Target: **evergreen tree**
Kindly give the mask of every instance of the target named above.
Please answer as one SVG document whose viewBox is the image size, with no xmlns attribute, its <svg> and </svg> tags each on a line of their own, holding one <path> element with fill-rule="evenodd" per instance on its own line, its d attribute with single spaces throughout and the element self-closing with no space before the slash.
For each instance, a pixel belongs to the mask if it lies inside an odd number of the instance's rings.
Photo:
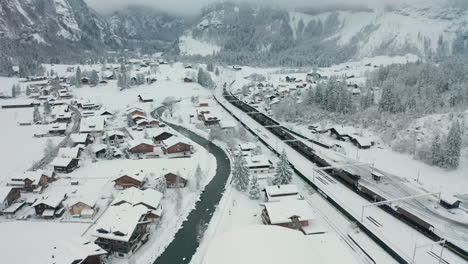
<svg viewBox="0 0 468 264">
<path fill-rule="evenodd" d="M 249 183 L 249 172 L 245 165 L 245 161 L 242 156 L 238 154 L 235 159 L 233 171 L 233 176 L 232 181 L 237 190 L 242 191 L 242 192 L 247 191 Z"/>
<path fill-rule="evenodd" d="M 49 115 L 51 112 L 51 107 L 48 101 L 46 100 L 44 103 L 44 113 L 45 115 Z"/>
<path fill-rule="evenodd" d="M 292 178 L 292 172 L 287 156 L 286 151 L 285 153 L 284 149 L 280 156 L 280 160 L 277 164 L 276 171 L 274 178 L 272 182 L 273 185 L 281 185 L 288 184 L 291 182 Z"/>
<path fill-rule="evenodd" d="M 315 91 L 314 100 L 316 105 L 321 106 L 322 106 L 323 102 L 324 102 L 323 95 L 323 86 L 322 84 L 318 84 L 316 87 Z"/>
<path fill-rule="evenodd" d="M 217 67 L 216 66 L 215 75 L 217 76 L 221 75 L 220 74 L 219 68 Z"/>
<path fill-rule="evenodd" d="M 157 179 L 155 187 L 156 190 L 164 194 L 165 193 L 167 189 L 167 185 L 166 180 L 164 176 L 161 176 L 158 178 Z M 180 175 L 179 173 L 178 175 Z"/>
<path fill-rule="evenodd" d="M 113 160 L 114 158 L 114 152 L 110 144 L 110 139 L 108 136 L 106 139 L 106 159 L 109 160 Z"/>
<path fill-rule="evenodd" d="M 97 85 L 99 81 L 99 76 L 95 70 L 92 70 L 91 74 L 90 79 L 91 84 Z"/>
<path fill-rule="evenodd" d="M 196 182 L 196 186 L 197 190 L 200 190 L 202 185 L 203 175 L 203 173 L 199 164 L 198 164 L 194 174 L 195 178 L 194 176 Z"/>
<path fill-rule="evenodd" d="M 40 114 L 38 106 L 35 106 L 33 114 L 33 122 L 36 123 L 40 122 L 42 119 L 41 114 Z"/>
<path fill-rule="evenodd" d="M 213 72 L 214 71 L 214 67 L 212 63 L 208 63 L 207 66 L 207 71 L 209 72 Z"/>
<path fill-rule="evenodd" d="M 432 165 L 438 166 L 442 166 L 443 160 L 443 155 L 440 140 L 440 136 L 438 133 L 433 139 L 432 141 L 430 153 L 431 154 L 430 161 Z"/>
<path fill-rule="evenodd" d="M 456 169 L 459 165 L 459 161 L 461 152 L 462 136 L 462 131 L 460 125 L 461 124 L 457 121 L 452 124 L 452 125 L 448 134 L 447 139 L 445 151 L 445 155 L 446 159 L 445 166 L 448 168 L 452 169 Z"/>
<path fill-rule="evenodd" d="M 82 76 L 80 67 L 78 66 L 75 73 L 75 87 L 79 88 L 82 87 L 82 81 L 81 83 Z"/>
<path fill-rule="evenodd" d="M 26 87 L 26 91 L 25 91 L 27 96 L 29 96 L 31 93 L 31 87 L 29 85 Z"/>
<path fill-rule="evenodd" d="M 16 85 L 13 85 L 11 89 L 11 96 L 14 98 L 18 97 L 17 96 L 17 92 Z"/>
<path fill-rule="evenodd" d="M 250 183 L 249 197 L 252 199 L 257 200 L 260 198 L 260 193 L 261 195 L 260 188 L 258 183 L 257 176 L 255 175 L 253 175 L 251 180 Z"/>
</svg>

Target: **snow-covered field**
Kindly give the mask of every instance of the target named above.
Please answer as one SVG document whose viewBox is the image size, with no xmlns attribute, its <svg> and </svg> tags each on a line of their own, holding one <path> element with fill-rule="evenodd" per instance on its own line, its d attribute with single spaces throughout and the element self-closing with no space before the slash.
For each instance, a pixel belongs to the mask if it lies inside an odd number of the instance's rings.
<svg viewBox="0 0 468 264">
<path fill-rule="evenodd" d="M 69 223 L 39 222 L 33 221 L 15 221 L 11 222 L 4 222 L 0 224 L 0 232 L 3 238 L 0 240 L 3 263 L 19 263 L 23 264 L 34 263 L 53 263 L 53 256 L 58 253 L 54 251 L 54 247 L 60 247 L 70 241 L 78 241 L 88 225 L 87 224 Z"/>
<path fill-rule="evenodd" d="M 32 120 L 33 112 L 33 108 L 21 108 L 17 109 L 0 109 L 0 119 L 2 123 L 2 129 L 0 129 L 0 138 L 2 138 L 2 146 L 0 149 L 0 158 L 2 161 L 2 173 L 0 176 L 0 184 L 3 183 L 16 174 L 22 173 L 31 167 L 34 161 L 38 161 L 42 158 L 47 139 L 51 139 L 56 144 L 63 138 L 59 137 L 39 138 L 32 137 L 34 134 L 43 132 L 44 126 L 40 125 L 24 126 L 19 126 L 18 121 L 28 120 Z"/>
</svg>

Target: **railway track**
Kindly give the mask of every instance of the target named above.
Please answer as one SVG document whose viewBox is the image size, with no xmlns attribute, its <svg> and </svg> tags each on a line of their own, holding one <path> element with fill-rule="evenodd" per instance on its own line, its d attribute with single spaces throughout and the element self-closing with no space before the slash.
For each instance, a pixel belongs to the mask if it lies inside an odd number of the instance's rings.
<svg viewBox="0 0 468 264">
<path fill-rule="evenodd" d="M 320 167 L 329 167 L 330 165 L 326 160 L 317 155 L 313 149 L 302 142 L 297 140 L 292 134 L 289 129 L 284 128 L 277 122 L 246 103 L 240 100 L 225 89 L 223 93 L 223 97 L 234 106 L 250 116 L 257 122 L 303 156 Z M 354 175 L 343 170 L 327 170 L 325 174 L 319 176 L 318 180 L 325 184 L 334 184 L 330 180 L 323 176 L 327 174 L 332 175 L 337 180 L 343 183 L 361 196 L 372 202 L 387 200 L 377 193 L 367 188 L 361 188 L 359 185 L 359 175 Z M 402 214 L 386 205 L 378 206 L 388 213 L 411 226 L 416 230 L 435 242 L 443 239 L 432 231 L 425 221 L 418 221 L 418 217 L 412 215 L 411 212 L 406 211 L 406 214 Z M 464 250 L 448 241 L 446 247 L 452 252 L 468 261 L 468 253 Z M 377 226 L 382 225 L 373 218 L 370 222 Z M 308 141 L 307 137 L 294 133 L 297 136 Z"/>
</svg>

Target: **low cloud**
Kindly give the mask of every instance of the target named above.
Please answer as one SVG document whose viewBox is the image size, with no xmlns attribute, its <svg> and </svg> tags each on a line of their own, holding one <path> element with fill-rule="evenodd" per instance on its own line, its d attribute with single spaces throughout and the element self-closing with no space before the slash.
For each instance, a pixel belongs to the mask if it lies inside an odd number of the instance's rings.
<svg viewBox="0 0 468 264">
<path fill-rule="evenodd" d="M 109 13 L 129 5 L 139 5 L 150 6 L 163 11 L 185 15 L 195 15 L 206 5 L 218 2 L 223 2 L 220 0 L 85 0 L 91 7 L 102 13 Z M 414 3 L 436 1 L 434 0 L 329 0 L 325 1 L 321 0 L 249 0 L 244 2 L 263 5 L 274 6 L 278 6 L 293 9 L 297 7 L 311 6 L 318 5 L 323 6 L 324 4 L 329 5 L 337 5 L 341 4 L 348 5 L 364 5 L 373 8 L 380 7 L 387 3 L 391 4 L 400 3 Z M 436 0 L 440 2 L 445 0 Z"/>
</svg>

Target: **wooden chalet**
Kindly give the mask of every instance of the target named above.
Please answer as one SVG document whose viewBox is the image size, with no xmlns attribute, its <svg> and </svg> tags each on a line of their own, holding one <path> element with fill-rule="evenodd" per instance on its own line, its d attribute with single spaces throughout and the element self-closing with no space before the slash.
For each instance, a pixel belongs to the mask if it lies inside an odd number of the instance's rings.
<svg viewBox="0 0 468 264">
<path fill-rule="evenodd" d="M 47 133 L 51 135 L 65 135 L 67 128 L 67 123 L 56 123 L 49 125 L 47 129 Z"/>
<path fill-rule="evenodd" d="M 164 175 L 167 187 L 168 188 L 182 188 L 186 187 L 188 181 L 184 178 L 171 172 Z"/>
<path fill-rule="evenodd" d="M 0 212 L 7 208 L 17 200 L 20 198 L 20 190 L 21 189 L 10 186 L 4 186 L 0 187 Z"/>
<path fill-rule="evenodd" d="M 219 124 L 221 120 L 216 116 L 210 113 L 211 114 L 204 114 L 203 117 L 203 121 L 205 126 L 212 126 L 219 125 Z"/>
<path fill-rule="evenodd" d="M 175 137 L 171 137 L 168 139 L 163 141 L 162 144 L 163 152 L 166 154 L 183 154 L 184 156 L 188 156 L 192 154 L 193 146 L 177 137 L 173 136 Z"/>
<path fill-rule="evenodd" d="M 296 78 L 294 77 L 286 76 L 286 82 L 296 82 Z"/>
<path fill-rule="evenodd" d="M 74 147 L 78 145 L 82 145 L 86 146 L 91 143 L 93 142 L 93 138 L 90 134 L 86 133 L 78 134 L 80 133 L 75 133 L 70 135 L 70 140 L 73 146 Z"/>
<path fill-rule="evenodd" d="M 263 203 L 264 207 L 261 214 L 263 223 L 269 225 L 276 225 L 296 229 L 301 229 L 301 228 L 309 225 L 310 221 L 314 219 L 314 213 L 307 201 L 303 200 L 281 200 L 283 201 Z"/>
<path fill-rule="evenodd" d="M 131 172 L 127 172 L 121 171 L 117 177 L 113 180 L 115 183 L 115 187 L 119 189 L 124 189 L 132 187 L 141 188 L 143 187 L 146 181 L 147 177 L 146 173 L 141 170 L 139 171 Z"/>
<path fill-rule="evenodd" d="M 134 140 L 129 142 L 129 146 L 128 148 L 130 153 L 135 154 L 140 154 L 149 153 L 154 151 L 154 146 L 152 142 L 148 140 Z"/>
<path fill-rule="evenodd" d="M 169 139 L 175 135 L 171 133 L 170 132 L 165 130 L 161 130 L 153 134 L 153 140 L 154 144 L 160 144 L 165 140 Z"/>
<path fill-rule="evenodd" d="M 455 197 L 451 195 L 444 194 L 440 196 L 440 205 L 447 209 L 454 209 L 459 208 L 461 201 Z"/>
<path fill-rule="evenodd" d="M 86 197 L 80 197 L 69 204 L 69 212 L 72 217 L 73 218 L 92 219 L 95 215 L 97 211 L 96 208 L 96 200 L 94 199 L 90 199 Z"/>
<path fill-rule="evenodd" d="M 366 138 L 362 137 L 355 136 L 351 136 L 351 141 L 354 145 L 360 149 L 370 149 L 373 144 L 373 142 Z"/>
<path fill-rule="evenodd" d="M 53 248 L 52 253 L 52 261 L 47 263 L 54 264 L 101 264 L 105 263 L 101 261 L 101 256 L 109 254 L 96 244 L 91 241 L 85 240 L 81 238 L 71 238 L 65 243 L 59 243 Z"/>
<path fill-rule="evenodd" d="M 54 171 L 60 173 L 69 173 L 73 171 L 77 168 L 79 167 L 79 159 L 73 158 L 66 158 L 56 157 L 51 163 L 51 164 L 54 168 Z"/>
<path fill-rule="evenodd" d="M 102 138 L 103 142 L 106 143 L 109 141 L 109 144 L 113 146 L 121 144 L 125 142 L 125 134 L 121 131 L 115 130 L 111 130 L 113 131 L 107 131 L 105 135 Z"/>
<path fill-rule="evenodd" d="M 145 103 L 149 102 L 153 102 L 155 100 L 147 95 L 141 94 L 139 96 L 138 94 L 139 101 Z"/>
<path fill-rule="evenodd" d="M 137 115 L 143 116 L 144 117 L 146 116 L 146 112 L 143 110 L 139 108 L 133 107 L 128 109 L 127 110 L 127 115 L 129 115 L 131 117 Z"/>
<path fill-rule="evenodd" d="M 48 183 L 54 180 L 55 174 L 56 173 L 47 171 L 38 170 L 36 171 L 27 171 L 20 175 L 11 178 L 7 185 L 12 187 L 17 188 L 23 191 L 30 192 L 43 188 L 47 187 Z"/>
<path fill-rule="evenodd" d="M 95 243 L 110 253 L 117 257 L 127 257 L 134 253 L 142 245 L 148 241 L 150 220 L 145 220 L 148 211 L 146 207 L 141 205 L 135 206 L 126 203 L 118 206 L 112 206 L 108 208 L 95 225 L 96 227 L 93 236 L 97 237 Z"/>
<path fill-rule="evenodd" d="M 301 199 L 297 186 L 292 184 L 287 184 L 285 185 L 278 185 L 266 186 L 264 190 L 266 199 L 269 202 L 277 202 L 286 199 L 293 199 L 297 200 Z"/>
<path fill-rule="evenodd" d="M 64 195 L 59 194 L 55 194 L 49 196 L 43 197 L 37 200 L 32 206 L 35 210 L 36 215 L 41 217 L 50 219 L 55 217 L 59 217 L 63 215 L 64 211 L 63 202 L 66 198 L 66 194 Z"/>
</svg>

